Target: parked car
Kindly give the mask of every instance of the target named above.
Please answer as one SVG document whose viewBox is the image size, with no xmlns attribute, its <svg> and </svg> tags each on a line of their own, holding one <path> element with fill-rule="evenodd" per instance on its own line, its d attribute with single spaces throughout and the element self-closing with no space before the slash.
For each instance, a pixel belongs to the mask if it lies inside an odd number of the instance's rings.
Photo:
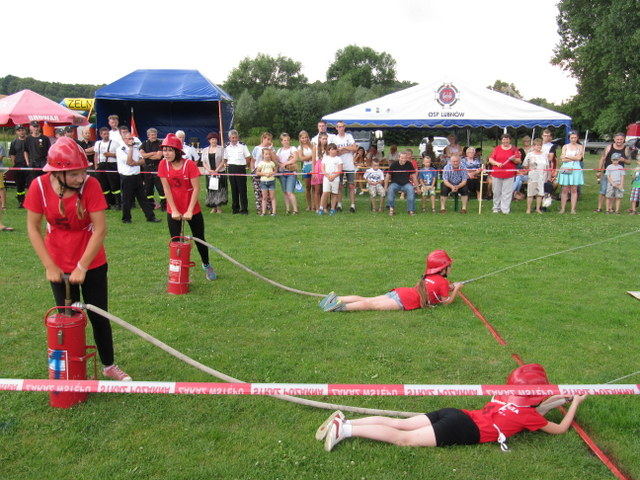
<svg viewBox="0 0 640 480">
<path fill-rule="evenodd" d="M 444 137 L 435 137 L 432 144 L 435 155 L 438 157 L 442 154 L 444 150 L 449 144 L 448 139 Z M 426 146 L 429 142 L 429 137 L 424 137 L 421 142 L 419 146 L 420 156 L 426 150 Z"/>
<path fill-rule="evenodd" d="M 352 135 L 357 145 L 363 147 L 367 152 L 371 145 L 371 132 L 363 130 L 356 130 L 350 132 Z"/>
</svg>

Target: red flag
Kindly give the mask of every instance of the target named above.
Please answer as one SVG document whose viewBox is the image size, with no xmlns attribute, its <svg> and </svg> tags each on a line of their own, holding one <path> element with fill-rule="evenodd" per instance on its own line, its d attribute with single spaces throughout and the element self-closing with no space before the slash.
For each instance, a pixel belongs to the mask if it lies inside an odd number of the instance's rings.
<svg viewBox="0 0 640 480">
<path fill-rule="evenodd" d="M 137 128 L 135 122 L 134 115 L 134 111 L 132 106 L 131 111 L 131 116 L 130 127 L 132 135 L 139 138 Z"/>
</svg>

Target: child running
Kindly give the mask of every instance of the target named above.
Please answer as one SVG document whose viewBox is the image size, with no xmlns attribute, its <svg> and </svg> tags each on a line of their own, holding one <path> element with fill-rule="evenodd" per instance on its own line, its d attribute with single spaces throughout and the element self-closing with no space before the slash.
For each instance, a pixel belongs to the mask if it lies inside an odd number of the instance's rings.
<svg viewBox="0 0 640 480">
<path fill-rule="evenodd" d="M 375 310 L 379 311 L 402 310 L 412 310 L 420 308 L 428 308 L 440 304 L 446 305 L 452 303 L 463 285 L 462 283 L 450 283 L 446 278 L 451 270 L 451 265 L 453 261 L 445 250 L 434 250 L 427 256 L 425 273 L 421 279 L 415 287 L 402 287 L 393 289 L 385 294 L 374 297 L 350 296 L 338 296 L 333 292 L 329 293 L 319 304 L 324 311 L 340 311 Z"/>
<path fill-rule="evenodd" d="M 316 438 L 324 441 L 325 450 L 330 451 L 343 440 L 352 437 L 359 437 L 404 446 L 438 447 L 456 445 L 467 445 L 497 441 L 503 450 L 508 450 L 505 439 L 524 430 L 536 431 L 541 430 L 550 434 L 561 434 L 568 431 L 579 405 L 587 395 L 576 395 L 562 421 L 557 423 L 546 420 L 542 413 L 537 412 L 536 407 L 545 397 L 534 395 L 521 396 L 501 395 L 495 397 L 480 410 L 470 410 L 446 408 L 425 414 L 403 419 L 379 416 L 349 420 L 339 411 L 334 412 L 320 427 L 316 433 Z M 549 383 L 545 370 L 540 364 L 527 364 L 513 370 L 506 381 L 510 385 L 541 385 Z"/>
</svg>

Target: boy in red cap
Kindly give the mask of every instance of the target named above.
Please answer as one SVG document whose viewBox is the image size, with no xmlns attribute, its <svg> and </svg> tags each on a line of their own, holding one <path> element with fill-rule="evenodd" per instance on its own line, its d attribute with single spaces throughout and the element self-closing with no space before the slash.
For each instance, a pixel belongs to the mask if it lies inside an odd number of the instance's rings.
<svg viewBox="0 0 640 480">
<path fill-rule="evenodd" d="M 562 421 L 558 423 L 547 421 L 541 412 L 536 411 L 536 407 L 545 397 L 536 395 L 522 396 L 502 395 L 495 397 L 480 410 L 463 410 L 452 408 L 446 408 L 425 414 L 403 419 L 380 416 L 349 420 L 339 411 L 334 412 L 320 427 L 316 433 L 316 439 L 325 441 L 325 450 L 331 451 L 336 444 L 349 437 L 358 437 L 390 443 L 400 446 L 422 446 L 426 447 L 473 444 L 497 441 L 503 450 L 508 450 L 506 443 L 507 438 L 523 430 L 535 431 L 540 430 L 552 434 L 566 433 L 573 420 L 578 406 L 587 395 L 576 395 Z M 507 381 L 508 385 L 545 385 L 549 383 L 543 367 L 538 364 L 526 364 L 512 371 Z"/>
<path fill-rule="evenodd" d="M 350 296 L 338 296 L 333 292 L 329 293 L 319 304 L 324 311 L 341 311 L 374 310 L 386 311 L 391 310 L 412 310 L 420 308 L 426 308 L 441 304 L 447 305 L 453 302 L 458 292 L 462 287 L 463 283 L 450 283 L 446 278 L 451 270 L 451 265 L 453 261 L 444 250 L 434 250 L 427 256 L 425 273 L 421 279 L 415 287 L 402 287 L 393 289 L 385 294 L 374 297 Z"/>
</svg>

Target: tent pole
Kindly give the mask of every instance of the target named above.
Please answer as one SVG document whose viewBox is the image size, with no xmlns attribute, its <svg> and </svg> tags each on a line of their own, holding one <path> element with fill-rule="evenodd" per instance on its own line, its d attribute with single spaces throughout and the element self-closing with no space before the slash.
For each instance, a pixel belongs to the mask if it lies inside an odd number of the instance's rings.
<svg viewBox="0 0 640 480">
<path fill-rule="evenodd" d="M 224 145 L 224 134 L 223 127 L 222 110 L 221 105 L 222 101 L 220 99 L 218 102 L 218 111 L 219 121 L 220 141 L 220 145 Z"/>
</svg>

